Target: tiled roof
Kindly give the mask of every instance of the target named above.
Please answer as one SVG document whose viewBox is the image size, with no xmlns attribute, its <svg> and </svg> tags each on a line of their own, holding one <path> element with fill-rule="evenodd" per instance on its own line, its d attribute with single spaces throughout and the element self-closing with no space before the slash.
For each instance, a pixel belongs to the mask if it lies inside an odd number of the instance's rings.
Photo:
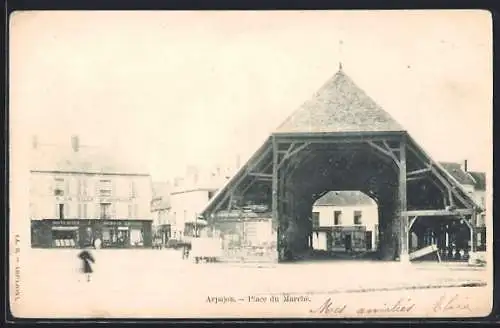
<svg viewBox="0 0 500 328">
<path fill-rule="evenodd" d="M 33 150 L 31 158 L 31 170 L 38 171 L 78 172 L 83 173 L 125 174 L 144 174 L 149 175 L 148 170 L 137 162 L 129 158 L 124 159 L 112 152 L 96 147 L 81 146 L 77 152 L 70 147 L 43 145 Z"/>
<path fill-rule="evenodd" d="M 461 184 L 468 185 L 474 185 L 474 181 L 473 180 L 462 168 L 460 164 L 461 163 L 447 162 L 440 162 L 439 164 L 451 175 Z"/>
<path fill-rule="evenodd" d="M 405 131 L 405 129 L 398 123 L 384 110 L 361 89 L 341 70 L 340 70 L 317 91 L 312 98 L 307 101 L 286 120 L 275 132 L 277 133 L 351 132 L 384 132 Z"/>
<path fill-rule="evenodd" d="M 316 201 L 314 205 L 325 206 L 346 206 L 367 205 L 371 205 L 375 203 L 370 197 L 363 193 L 359 191 L 330 191 Z"/>
<path fill-rule="evenodd" d="M 483 172 L 470 172 L 468 173 L 472 176 L 475 181 L 474 186 L 476 190 L 480 190 L 485 191 L 486 189 L 486 174 Z"/>
</svg>

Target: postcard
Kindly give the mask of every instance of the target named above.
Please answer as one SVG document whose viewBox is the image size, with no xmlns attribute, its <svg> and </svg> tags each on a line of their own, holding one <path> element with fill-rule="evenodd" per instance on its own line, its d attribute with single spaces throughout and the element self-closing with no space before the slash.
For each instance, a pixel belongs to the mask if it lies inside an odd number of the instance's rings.
<svg viewBox="0 0 500 328">
<path fill-rule="evenodd" d="M 182 318 L 446 318 L 487 316 L 492 310 L 492 231 L 492 94 L 492 16 L 481 10 L 364 11 L 17 11 L 10 16 L 9 32 L 10 188 L 10 308 L 15 318 L 155 318 L 159 319 Z"/>
</svg>

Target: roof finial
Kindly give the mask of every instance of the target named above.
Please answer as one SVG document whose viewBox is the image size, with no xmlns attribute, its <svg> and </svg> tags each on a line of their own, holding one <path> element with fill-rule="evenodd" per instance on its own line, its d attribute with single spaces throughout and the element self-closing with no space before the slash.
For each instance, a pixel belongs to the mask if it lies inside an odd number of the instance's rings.
<svg viewBox="0 0 500 328">
<path fill-rule="evenodd" d="M 339 63 L 339 71 L 342 71 L 342 49 L 343 41 L 341 40 L 339 40 L 339 60 L 340 58 Z"/>
</svg>

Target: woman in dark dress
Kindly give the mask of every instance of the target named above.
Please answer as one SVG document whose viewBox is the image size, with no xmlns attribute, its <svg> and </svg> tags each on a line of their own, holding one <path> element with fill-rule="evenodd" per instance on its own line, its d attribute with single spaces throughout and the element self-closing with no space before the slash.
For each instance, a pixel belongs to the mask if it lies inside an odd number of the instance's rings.
<svg viewBox="0 0 500 328">
<path fill-rule="evenodd" d="M 88 250 L 84 250 L 79 254 L 79 258 L 83 261 L 83 265 L 82 270 L 87 276 L 87 281 L 90 281 L 90 275 L 93 271 L 90 265 L 89 261 L 93 263 L 95 263 L 95 260 L 91 254 Z"/>
</svg>

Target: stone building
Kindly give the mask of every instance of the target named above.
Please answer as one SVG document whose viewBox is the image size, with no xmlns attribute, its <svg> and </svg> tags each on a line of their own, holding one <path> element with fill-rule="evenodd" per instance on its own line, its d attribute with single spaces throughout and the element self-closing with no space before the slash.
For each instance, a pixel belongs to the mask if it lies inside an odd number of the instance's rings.
<svg viewBox="0 0 500 328">
<path fill-rule="evenodd" d="M 378 211 L 376 202 L 366 195 L 358 191 L 330 191 L 316 201 L 313 206 L 312 213 L 312 225 L 313 229 L 312 238 L 312 249 L 319 250 L 337 252 L 369 252 L 377 250 L 378 232 Z"/>
<path fill-rule="evenodd" d="M 32 163 L 30 173 L 30 215 L 32 230 L 32 247 L 91 247 L 96 239 L 101 239 L 103 247 L 139 247 L 151 245 L 151 215 L 150 211 L 151 191 L 151 178 L 148 172 L 143 168 L 133 166 L 132 163 L 118 159 L 114 153 L 100 148 L 81 145 L 78 136 L 72 136 L 71 146 L 41 144 L 34 139 L 31 159 Z"/>
</svg>

